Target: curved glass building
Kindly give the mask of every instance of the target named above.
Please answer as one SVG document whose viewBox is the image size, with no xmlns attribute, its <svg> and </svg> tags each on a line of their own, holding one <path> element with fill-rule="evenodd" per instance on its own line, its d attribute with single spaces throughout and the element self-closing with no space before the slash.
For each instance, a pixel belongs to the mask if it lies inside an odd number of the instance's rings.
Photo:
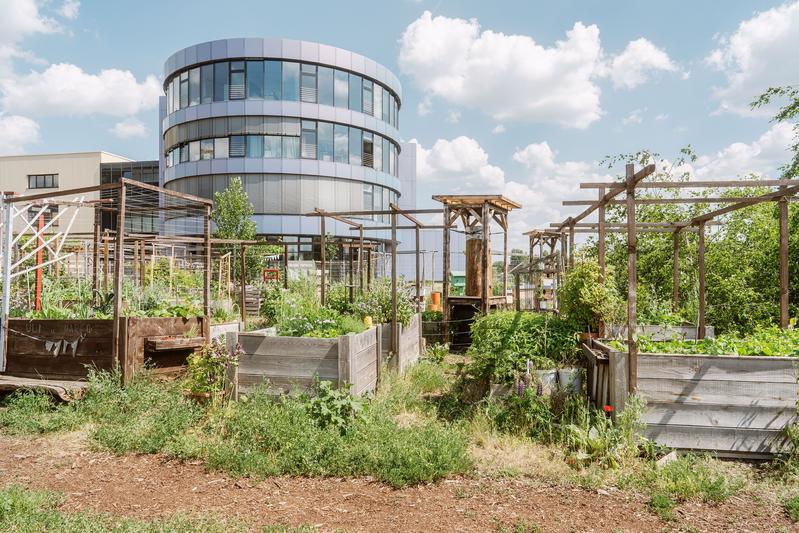
<svg viewBox="0 0 799 533">
<path fill-rule="evenodd" d="M 400 144 L 398 128 L 402 94 L 399 79 L 385 67 L 356 53 L 323 44 L 285 39 L 247 38 L 211 41 L 182 49 L 168 58 L 164 66 L 164 88 L 166 96 L 161 102 L 161 164 L 165 188 L 211 198 L 215 192 L 224 190 L 232 177 L 241 177 L 254 209 L 259 234 L 297 242 L 296 253 L 309 259 L 319 228 L 318 219 L 300 216 L 318 207 L 330 211 L 383 210 L 400 196 Z M 352 238 L 353 234 L 347 226 L 328 220 L 329 233 Z M 377 216 L 366 223 L 384 225 L 389 218 Z M 372 238 L 385 235 L 370 233 Z"/>
</svg>

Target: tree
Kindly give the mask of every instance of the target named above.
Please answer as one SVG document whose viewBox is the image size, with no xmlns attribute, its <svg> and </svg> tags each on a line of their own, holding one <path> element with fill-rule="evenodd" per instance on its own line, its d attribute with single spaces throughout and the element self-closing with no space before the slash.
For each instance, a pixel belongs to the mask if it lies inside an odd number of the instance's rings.
<svg viewBox="0 0 799 533">
<path fill-rule="evenodd" d="M 215 225 L 214 234 L 215 238 L 250 240 L 255 238 L 257 230 L 256 224 L 252 219 L 254 209 L 239 177 L 232 179 L 227 189 L 214 193 L 214 208 L 212 212 L 212 219 Z"/>
<path fill-rule="evenodd" d="M 772 103 L 778 99 L 784 99 L 789 102 L 778 109 L 772 120 L 776 122 L 794 122 L 795 141 L 791 148 L 794 153 L 792 160 L 781 168 L 784 178 L 794 178 L 799 176 L 799 123 L 796 122 L 799 120 L 799 86 L 795 86 L 772 87 L 762 94 L 754 101 L 750 104 L 753 109 L 761 108 Z"/>
</svg>

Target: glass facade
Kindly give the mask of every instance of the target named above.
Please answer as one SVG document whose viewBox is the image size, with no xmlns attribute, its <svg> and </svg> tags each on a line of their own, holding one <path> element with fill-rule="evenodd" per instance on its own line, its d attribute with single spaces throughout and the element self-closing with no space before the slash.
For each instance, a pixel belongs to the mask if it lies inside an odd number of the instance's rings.
<svg viewBox="0 0 799 533">
<path fill-rule="evenodd" d="M 322 121 L 312 121 L 286 117 L 249 116 L 245 117 L 219 117 L 211 119 L 203 119 L 179 125 L 168 130 L 165 136 L 166 156 L 166 166 L 171 167 L 182 162 L 239 157 L 257 158 L 314 159 L 325 161 L 334 161 L 372 168 L 396 176 L 398 147 L 387 138 L 370 131 Z"/>
<path fill-rule="evenodd" d="M 203 103 L 244 99 L 298 101 L 341 107 L 373 116 L 398 128 L 398 99 L 389 89 L 372 80 L 343 70 L 292 61 L 266 60 L 235 60 L 217 62 L 196 67 L 175 74 L 166 84 L 167 113 Z"/>
<path fill-rule="evenodd" d="M 318 176 L 283 174 L 251 174 L 234 175 L 204 175 L 174 180 L 169 183 L 169 188 L 179 192 L 212 198 L 214 193 L 223 191 L 227 188 L 232 177 L 237 177 L 241 179 L 256 214 L 282 215 L 312 212 L 316 207 L 330 211 L 363 210 L 387 210 L 390 203 L 397 203 L 397 194 L 394 190 L 378 185 L 367 184 L 357 181 Z M 377 215 L 369 218 L 379 221 L 389 218 Z"/>
</svg>

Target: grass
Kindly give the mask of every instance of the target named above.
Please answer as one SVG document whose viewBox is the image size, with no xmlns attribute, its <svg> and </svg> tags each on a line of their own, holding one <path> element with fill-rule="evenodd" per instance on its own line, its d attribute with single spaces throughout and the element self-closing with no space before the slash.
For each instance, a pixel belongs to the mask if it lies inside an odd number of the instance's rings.
<svg viewBox="0 0 799 533">
<path fill-rule="evenodd" d="M 795 523 L 799 521 L 799 495 L 795 495 L 786 499 L 784 502 L 784 507 L 787 515 L 791 521 Z"/>
<path fill-rule="evenodd" d="M 36 491 L 16 486 L 10 486 L 0 489 L 0 530 L 11 532 L 36 532 L 82 533 L 88 531 L 106 531 L 122 533 L 187 533 L 199 531 L 213 533 L 253 531 L 252 527 L 242 522 L 203 517 L 192 517 L 179 515 L 153 520 L 141 520 L 130 518 L 123 518 L 101 513 L 77 512 L 72 513 L 63 511 L 59 508 L 64 500 L 63 494 L 46 491 Z M 310 527 L 290 528 L 279 524 L 262 528 L 263 533 L 302 533 L 316 531 Z"/>
</svg>

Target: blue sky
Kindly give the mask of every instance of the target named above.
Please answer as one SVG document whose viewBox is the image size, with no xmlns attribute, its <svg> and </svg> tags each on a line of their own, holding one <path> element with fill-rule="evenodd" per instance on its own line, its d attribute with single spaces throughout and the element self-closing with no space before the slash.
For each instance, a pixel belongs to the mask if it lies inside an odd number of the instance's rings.
<svg viewBox="0 0 799 533">
<path fill-rule="evenodd" d="M 766 115 L 748 112 L 746 103 L 769 85 L 799 82 L 799 3 L 735 1 L 468 1 L 439 0 L 263 2 L 153 1 L 0 0 L 0 153 L 32 153 L 102 149 L 137 159 L 157 158 L 157 93 L 164 59 L 176 50 L 194 43 L 226 37 L 277 36 L 322 42 L 357 51 L 382 63 L 399 75 L 405 92 L 399 127 L 405 140 L 416 139 L 420 145 L 420 201 L 424 204 L 433 192 L 501 192 L 518 197 L 528 208 L 518 217 L 517 228 L 545 223 L 577 211 L 560 208 L 559 199 L 582 196 L 575 186 L 580 180 L 607 179 L 595 163 L 605 155 L 648 148 L 673 158 L 680 147 L 690 143 L 702 157 L 690 170 L 707 179 L 758 173 L 771 174 L 788 158 L 789 129 L 773 126 Z"/>
</svg>

